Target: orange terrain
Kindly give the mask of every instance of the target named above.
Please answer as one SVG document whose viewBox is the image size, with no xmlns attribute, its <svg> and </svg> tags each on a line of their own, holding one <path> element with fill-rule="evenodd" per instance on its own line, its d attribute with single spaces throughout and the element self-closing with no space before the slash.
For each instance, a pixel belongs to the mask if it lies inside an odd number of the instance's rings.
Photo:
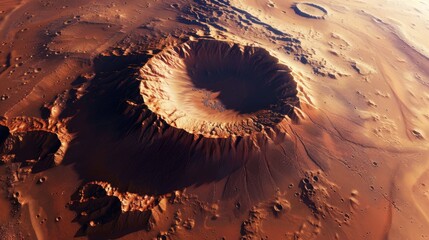
<svg viewBox="0 0 429 240">
<path fill-rule="evenodd" d="M 374 2 L 326 0 L 316 1 L 197 0 L 187 1 L 152 0 L 102 1 L 2 0 L 0 7 L 0 239 L 173 239 L 291 239 L 296 240 L 429 239 L 429 99 L 429 2 L 388 0 Z"/>
</svg>

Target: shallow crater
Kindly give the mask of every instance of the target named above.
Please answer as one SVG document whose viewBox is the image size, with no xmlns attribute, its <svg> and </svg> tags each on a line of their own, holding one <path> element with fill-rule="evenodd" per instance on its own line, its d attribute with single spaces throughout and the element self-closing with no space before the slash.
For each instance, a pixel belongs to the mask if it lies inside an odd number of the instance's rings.
<svg viewBox="0 0 429 240">
<path fill-rule="evenodd" d="M 325 8 L 321 6 L 314 3 L 297 3 L 292 6 L 293 10 L 294 8 L 295 13 L 303 17 L 315 19 L 324 19 L 328 12 Z"/>
</svg>

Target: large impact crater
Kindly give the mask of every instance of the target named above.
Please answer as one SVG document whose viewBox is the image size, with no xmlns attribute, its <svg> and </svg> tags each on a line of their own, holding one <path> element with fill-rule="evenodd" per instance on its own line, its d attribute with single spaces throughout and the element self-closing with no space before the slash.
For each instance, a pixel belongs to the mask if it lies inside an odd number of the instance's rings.
<svg viewBox="0 0 429 240">
<path fill-rule="evenodd" d="M 198 40 L 167 48 L 149 60 L 147 64 L 140 69 L 141 79 L 140 91 L 146 104 L 150 110 L 161 117 L 165 122 L 174 127 L 182 129 L 192 134 L 197 134 L 213 138 L 224 138 L 232 136 L 244 136 L 263 131 L 274 126 L 287 116 L 292 117 L 294 107 L 298 107 L 299 101 L 297 95 L 296 84 L 288 67 L 282 64 L 266 50 L 260 47 L 244 46 L 235 43 L 212 40 Z"/>
</svg>

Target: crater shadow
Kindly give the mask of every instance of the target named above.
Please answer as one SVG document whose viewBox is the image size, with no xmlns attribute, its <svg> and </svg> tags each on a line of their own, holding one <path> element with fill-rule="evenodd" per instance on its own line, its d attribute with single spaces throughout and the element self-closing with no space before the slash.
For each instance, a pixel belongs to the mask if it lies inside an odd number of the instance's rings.
<svg viewBox="0 0 429 240">
<path fill-rule="evenodd" d="M 56 134 L 40 130 L 30 131 L 23 133 L 18 133 L 11 135 L 6 127 L 0 128 L 0 130 L 2 135 L 0 140 L 4 143 L 9 142 L 1 148 L 0 155 L 5 156 L 7 155 L 12 157 L 12 162 L 21 163 L 20 167 L 31 167 L 31 173 L 37 173 L 43 171 L 55 166 L 54 157 L 55 154 L 61 146 L 61 142 Z"/>
</svg>

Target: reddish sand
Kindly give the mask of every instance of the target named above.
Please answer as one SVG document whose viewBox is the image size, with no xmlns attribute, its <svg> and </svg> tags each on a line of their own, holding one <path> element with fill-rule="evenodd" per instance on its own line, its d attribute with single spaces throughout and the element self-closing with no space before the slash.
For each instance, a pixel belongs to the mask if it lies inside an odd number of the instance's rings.
<svg viewBox="0 0 429 240">
<path fill-rule="evenodd" d="M 312 2 L 237 0 L 152 1 L 138 0 L 118 1 L 61 1 L 5 0 L 0 5 L 0 239 L 342 239 L 429 239 L 429 144 L 429 50 L 426 42 L 429 35 L 429 4 L 422 1 L 323 1 Z"/>
</svg>

